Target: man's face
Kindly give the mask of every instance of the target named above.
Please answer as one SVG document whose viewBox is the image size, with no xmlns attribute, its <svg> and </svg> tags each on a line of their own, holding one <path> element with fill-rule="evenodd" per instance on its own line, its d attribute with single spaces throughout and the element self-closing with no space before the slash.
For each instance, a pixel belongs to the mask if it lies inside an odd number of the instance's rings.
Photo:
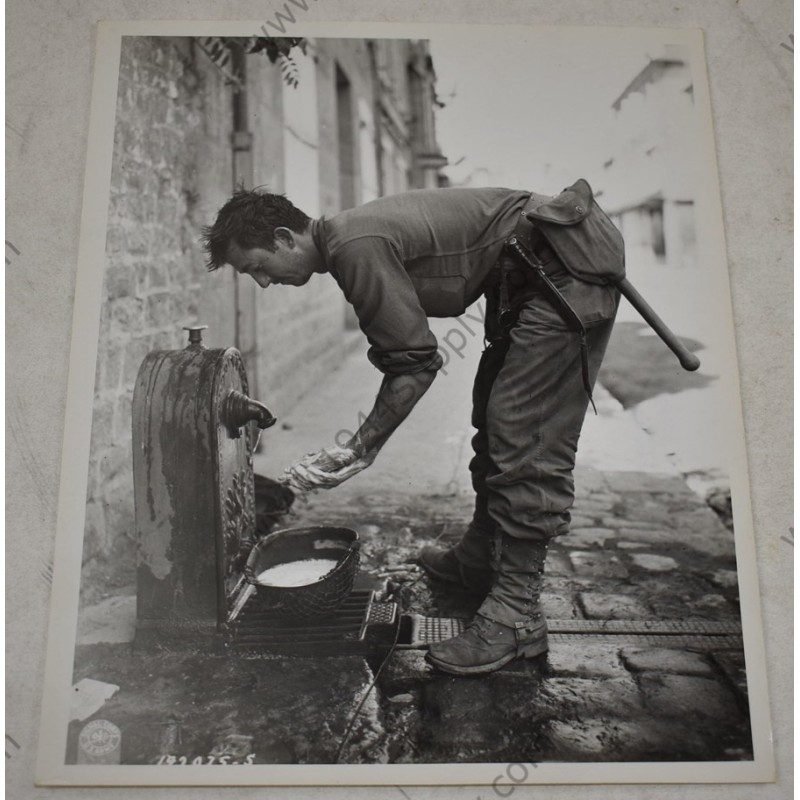
<svg viewBox="0 0 800 800">
<path fill-rule="evenodd" d="M 235 243 L 231 243 L 226 254 L 226 260 L 238 274 L 250 275 L 260 287 L 265 288 L 273 284 L 300 286 L 308 282 L 314 270 L 303 253 L 293 240 L 287 241 L 283 238 L 276 238 L 277 250 L 273 251 L 258 247 L 244 249 Z"/>
</svg>

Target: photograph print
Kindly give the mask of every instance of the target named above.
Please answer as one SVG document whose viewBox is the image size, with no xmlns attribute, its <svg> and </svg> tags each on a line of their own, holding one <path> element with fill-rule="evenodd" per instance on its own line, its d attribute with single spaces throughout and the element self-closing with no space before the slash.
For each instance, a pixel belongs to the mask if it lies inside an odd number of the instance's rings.
<svg viewBox="0 0 800 800">
<path fill-rule="evenodd" d="M 42 785 L 494 784 L 766 781 L 772 769 L 759 607 L 730 298 L 702 36 L 695 30 L 306 24 L 299 13 L 250 23 L 104 23 L 99 33 L 71 367 L 88 375 L 69 395 L 67 434 L 89 458 L 63 477 L 38 779 Z"/>
</svg>

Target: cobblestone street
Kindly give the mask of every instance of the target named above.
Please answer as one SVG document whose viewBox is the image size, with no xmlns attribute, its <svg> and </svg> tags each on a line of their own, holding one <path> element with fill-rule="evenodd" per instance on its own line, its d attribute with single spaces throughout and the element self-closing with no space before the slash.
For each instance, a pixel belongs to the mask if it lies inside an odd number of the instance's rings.
<svg viewBox="0 0 800 800">
<path fill-rule="evenodd" d="M 571 533 L 554 541 L 547 558 L 544 603 L 552 634 L 547 659 L 512 663 L 489 677 L 457 678 L 438 673 L 425 663 L 422 650 L 397 650 L 390 656 L 341 753 L 342 763 L 719 761 L 752 759 L 733 534 L 606 391 L 597 388 L 598 415 L 589 415 L 581 441 Z M 87 611 L 82 618 L 75 681 L 88 676 L 121 686 L 101 713 L 129 732 L 126 763 L 148 763 L 175 747 L 173 727 L 179 724 L 182 755 L 223 751 L 229 741 L 252 740 L 257 763 L 332 763 L 351 717 L 381 663 L 379 659 L 230 658 L 193 653 L 148 659 L 144 678 L 129 652 L 136 598 L 127 595 Z M 456 542 L 471 517 L 469 383 L 480 341 L 474 337 L 463 359 L 452 356 L 443 374 L 370 469 L 334 490 L 299 498 L 285 526 L 334 524 L 358 529 L 362 542 L 362 578 L 405 613 L 468 620 L 476 604 L 451 587 L 426 579 L 414 562 L 422 545 Z M 379 377 L 360 352 L 353 352 L 343 368 L 288 413 L 276 408 L 280 424 L 266 432 L 255 471 L 274 477 L 292 460 L 329 443 L 339 424 L 353 424 L 370 408 Z M 185 680 L 192 673 L 209 676 L 200 686 Z"/>
<path fill-rule="evenodd" d="M 737 586 L 731 536 L 712 511 L 679 480 L 671 476 L 580 469 L 573 531 L 549 550 L 543 603 L 552 628 L 567 620 L 630 621 L 638 631 L 657 621 L 676 623 L 674 635 L 591 633 L 583 636 L 553 633 L 546 663 L 515 663 L 487 678 L 456 678 L 436 673 L 425 663 L 422 651 L 395 652 L 379 681 L 380 718 L 387 740 L 386 756 L 391 762 L 448 761 L 608 761 L 717 760 L 751 758 L 743 652 L 733 637 L 680 637 L 679 631 L 716 623 L 738 624 Z M 462 497 L 424 496 L 412 507 L 352 496 L 341 506 L 331 494 L 323 500 L 326 523 L 344 524 L 358 517 L 367 572 L 388 578 L 388 597 L 400 603 L 404 610 L 434 616 L 468 618 L 475 608 L 463 595 L 414 571 L 413 556 L 423 544 L 455 542 L 469 517 Z M 316 497 L 293 522 L 318 522 L 321 511 Z"/>
</svg>

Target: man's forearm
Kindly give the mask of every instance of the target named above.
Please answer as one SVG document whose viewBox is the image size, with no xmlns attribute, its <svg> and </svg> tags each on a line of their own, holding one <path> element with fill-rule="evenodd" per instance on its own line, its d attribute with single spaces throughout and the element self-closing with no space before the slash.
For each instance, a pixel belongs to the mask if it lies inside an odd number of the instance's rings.
<svg viewBox="0 0 800 800">
<path fill-rule="evenodd" d="M 417 373 L 385 376 L 372 410 L 365 421 L 347 445 L 361 456 L 378 451 L 398 426 L 403 421 L 430 386 L 436 375 L 436 371 L 423 371 Z"/>
</svg>

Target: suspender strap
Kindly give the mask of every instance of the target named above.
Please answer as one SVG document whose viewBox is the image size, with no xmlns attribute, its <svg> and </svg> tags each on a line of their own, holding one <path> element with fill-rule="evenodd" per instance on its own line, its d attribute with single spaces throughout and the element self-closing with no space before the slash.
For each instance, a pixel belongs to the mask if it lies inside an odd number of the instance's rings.
<svg viewBox="0 0 800 800">
<path fill-rule="evenodd" d="M 578 334 L 580 343 L 582 375 L 584 388 L 596 415 L 597 411 L 593 400 L 588 361 L 588 348 L 586 340 L 586 330 L 579 316 L 546 274 L 543 265 L 536 260 L 530 250 L 521 243 L 518 237 L 513 236 L 506 241 L 506 246 L 516 257 L 533 270 L 536 274 L 544 294 L 571 330 Z"/>
</svg>

